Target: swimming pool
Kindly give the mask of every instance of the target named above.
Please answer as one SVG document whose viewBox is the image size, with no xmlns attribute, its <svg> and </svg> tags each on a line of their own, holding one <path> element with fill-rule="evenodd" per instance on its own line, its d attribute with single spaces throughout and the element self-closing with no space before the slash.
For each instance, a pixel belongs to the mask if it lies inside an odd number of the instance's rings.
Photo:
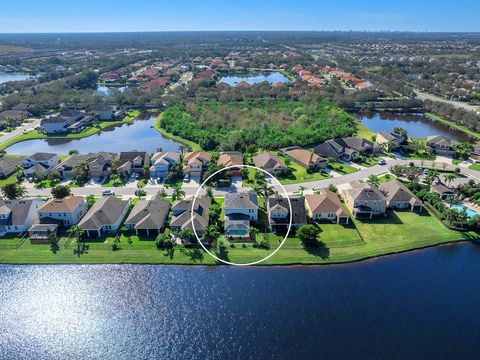
<svg viewBox="0 0 480 360">
<path fill-rule="evenodd" d="M 465 209 L 469 218 L 479 215 L 477 212 L 461 204 L 455 204 L 450 207 L 453 209 L 455 209 L 460 210 Z"/>
</svg>

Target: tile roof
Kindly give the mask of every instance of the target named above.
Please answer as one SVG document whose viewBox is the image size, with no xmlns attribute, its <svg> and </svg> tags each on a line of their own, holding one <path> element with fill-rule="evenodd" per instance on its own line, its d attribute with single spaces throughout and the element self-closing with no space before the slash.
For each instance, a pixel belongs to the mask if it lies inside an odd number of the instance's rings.
<svg viewBox="0 0 480 360">
<path fill-rule="evenodd" d="M 305 200 L 308 206 L 313 214 L 318 213 L 335 213 L 340 210 L 342 215 L 344 212 L 340 201 L 337 195 L 331 191 L 327 189 L 321 189 L 320 194 L 308 195 L 305 196 Z"/>
</svg>

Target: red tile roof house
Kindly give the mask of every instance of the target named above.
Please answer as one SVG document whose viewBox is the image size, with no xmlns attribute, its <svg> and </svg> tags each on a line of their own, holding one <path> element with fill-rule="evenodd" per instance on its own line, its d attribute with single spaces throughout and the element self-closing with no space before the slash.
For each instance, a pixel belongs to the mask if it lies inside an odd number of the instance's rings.
<svg viewBox="0 0 480 360">
<path fill-rule="evenodd" d="M 243 160 L 243 156 L 242 153 L 238 152 L 222 152 L 219 156 L 218 161 L 217 159 L 217 164 L 226 167 L 234 166 L 238 165 L 242 165 L 244 164 Z M 234 169 L 229 169 L 233 176 L 237 176 L 235 177 L 241 176 L 241 168 L 236 168 L 238 169 L 232 168 Z"/>
<path fill-rule="evenodd" d="M 250 84 L 249 83 L 245 81 L 242 81 L 238 83 L 234 86 L 236 87 L 241 88 L 246 88 L 250 87 Z"/>
<path fill-rule="evenodd" d="M 327 159 L 324 158 L 314 153 L 296 146 L 292 146 L 294 147 L 290 147 L 279 150 L 296 163 L 301 166 L 313 170 L 317 170 L 321 168 L 325 168 L 327 165 Z"/>
</svg>

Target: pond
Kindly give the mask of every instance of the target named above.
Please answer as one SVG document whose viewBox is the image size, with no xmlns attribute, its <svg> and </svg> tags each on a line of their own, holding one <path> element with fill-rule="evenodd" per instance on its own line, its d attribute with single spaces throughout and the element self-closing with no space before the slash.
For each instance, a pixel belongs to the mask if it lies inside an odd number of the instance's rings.
<svg viewBox="0 0 480 360">
<path fill-rule="evenodd" d="M 239 82 L 245 81 L 251 85 L 266 81 L 272 84 L 278 82 L 287 83 L 291 82 L 286 76 L 279 72 L 268 72 L 261 74 L 252 74 L 223 76 L 220 80 L 220 82 L 225 82 L 231 86 L 235 86 Z"/>
<path fill-rule="evenodd" d="M 422 114 L 392 113 L 375 113 L 364 112 L 356 114 L 357 119 L 359 119 L 361 123 L 374 132 L 386 131 L 391 132 L 396 127 L 400 127 L 406 130 L 409 136 L 417 138 L 425 138 L 431 135 L 440 135 L 456 142 L 461 142 L 470 141 L 469 136 L 462 132 L 451 128 L 441 123 L 434 121 Z"/>
<path fill-rule="evenodd" d="M 125 86 L 117 87 L 102 85 L 98 84 L 95 93 L 102 95 L 108 95 L 112 94 L 113 90 L 117 90 L 121 92 L 123 92 L 129 87 Z"/>
<path fill-rule="evenodd" d="M 43 139 L 29 140 L 12 145 L 6 150 L 9 154 L 28 155 L 37 152 L 50 152 L 63 154 L 67 154 L 70 150 L 75 149 L 82 153 L 102 151 L 110 151 L 115 152 L 135 150 L 151 152 L 155 152 L 159 147 L 166 151 L 178 151 L 180 144 L 164 137 L 152 127 L 157 116 L 151 114 L 147 114 L 139 117 L 136 121 L 131 124 L 125 124 L 113 126 L 106 128 L 96 135 L 80 139 Z"/>
<path fill-rule="evenodd" d="M 0 73 L 0 84 L 12 81 L 19 81 L 24 80 L 31 79 L 35 78 L 35 76 L 30 74 L 26 74 L 16 73 L 12 74 L 8 73 Z"/>
<path fill-rule="evenodd" d="M 480 340 L 480 289 L 478 275 L 480 271 L 480 246 L 467 243 L 438 247 L 354 264 L 317 267 L 231 267 L 112 265 L 86 265 L 0 266 L 0 351 L 2 358 L 16 359 L 289 359 L 477 359 Z"/>
</svg>

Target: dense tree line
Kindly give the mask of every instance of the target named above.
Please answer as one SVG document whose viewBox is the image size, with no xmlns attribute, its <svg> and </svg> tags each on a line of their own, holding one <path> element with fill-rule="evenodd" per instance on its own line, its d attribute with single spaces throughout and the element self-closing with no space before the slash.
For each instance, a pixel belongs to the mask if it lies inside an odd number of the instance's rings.
<svg viewBox="0 0 480 360">
<path fill-rule="evenodd" d="M 273 101 L 263 99 L 259 100 L 249 100 L 233 103 L 227 103 L 216 100 L 204 101 L 189 101 L 182 105 L 177 104 L 169 106 L 162 116 L 161 126 L 169 132 L 198 143 L 206 150 L 236 150 L 273 149 L 294 145 L 307 146 L 332 138 L 352 135 L 355 131 L 354 118 L 328 101 L 313 102 Z"/>
<path fill-rule="evenodd" d="M 424 104 L 427 111 L 434 113 L 459 125 L 464 126 L 473 131 L 480 132 L 480 116 L 474 112 L 467 111 L 453 106 L 449 104 L 442 102 L 431 101 L 427 100 Z"/>
</svg>

